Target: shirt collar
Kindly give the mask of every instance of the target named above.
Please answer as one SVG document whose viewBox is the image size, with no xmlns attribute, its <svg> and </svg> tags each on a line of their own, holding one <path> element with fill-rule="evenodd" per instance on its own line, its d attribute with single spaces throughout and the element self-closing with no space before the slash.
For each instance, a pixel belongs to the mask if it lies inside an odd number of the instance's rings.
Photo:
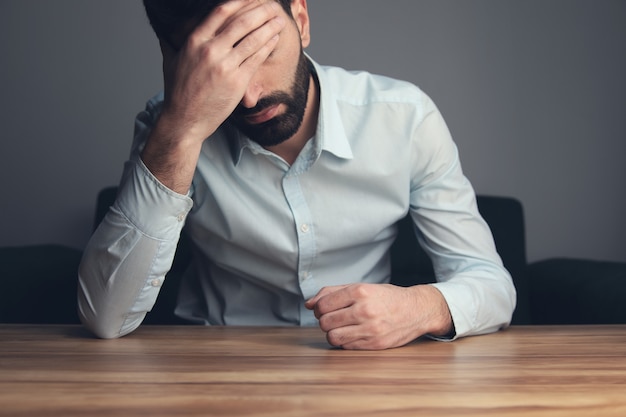
<svg viewBox="0 0 626 417">
<path fill-rule="evenodd" d="M 353 158 L 351 147 L 345 132 L 338 105 L 338 101 L 334 94 L 334 90 L 331 85 L 328 75 L 324 68 L 314 61 L 307 55 L 312 64 L 320 86 L 320 105 L 316 135 L 321 145 L 321 150 L 329 152 L 340 158 L 349 159 Z"/>
<path fill-rule="evenodd" d="M 343 122 L 340 116 L 339 108 L 329 79 L 325 69 L 305 54 L 312 64 L 314 71 L 319 83 L 320 93 L 320 105 L 315 139 L 317 142 L 315 148 L 317 152 L 326 151 L 331 153 L 340 158 L 347 159 L 352 159 L 353 155 L 352 150 L 344 129 Z M 231 146 L 231 150 L 234 164 L 237 165 L 241 159 L 242 152 L 245 148 L 249 148 L 253 153 L 263 153 L 268 152 L 259 145 L 245 136 L 237 129 L 228 122 L 224 125 L 226 135 Z"/>
</svg>

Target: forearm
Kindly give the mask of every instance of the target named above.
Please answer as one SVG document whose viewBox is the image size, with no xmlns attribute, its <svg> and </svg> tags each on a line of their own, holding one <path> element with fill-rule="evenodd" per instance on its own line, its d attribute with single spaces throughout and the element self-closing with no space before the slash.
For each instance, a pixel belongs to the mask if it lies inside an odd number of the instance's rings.
<svg viewBox="0 0 626 417">
<path fill-rule="evenodd" d="M 167 112 L 162 112 L 148 137 L 144 148 L 141 154 L 142 161 L 152 174 L 166 187 L 179 194 L 187 194 L 190 187 L 206 132 L 198 133 L 192 128 L 180 123 Z"/>
<path fill-rule="evenodd" d="M 127 163 L 126 171 L 121 183 L 117 199 L 88 243 L 79 270 L 78 304 L 80 317 L 84 324 L 99 337 L 109 338 L 121 336 L 134 330 L 154 304 L 165 275 L 169 271 L 186 215 L 192 204 L 189 197 L 176 194 L 156 181 L 141 162 L 137 160 Z"/>
<path fill-rule="evenodd" d="M 455 338 L 465 336 L 493 332 L 509 324 L 515 305 L 516 293 L 510 274 L 504 267 L 494 245 L 489 229 L 472 203 L 468 203 L 467 213 L 461 208 L 457 213 L 450 207 L 445 213 L 433 216 L 424 209 L 418 210 L 420 218 L 436 219 L 436 222 L 422 220 L 421 235 L 422 246 L 432 259 L 437 282 L 430 285 L 441 293 L 449 309 L 455 331 Z M 463 207 L 463 199 L 459 198 L 459 204 Z"/>
<path fill-rule="evenodd" d="M 122 336 L 135 330 L 142 322 L 146 314 L 152 307 L 156 299 L 165 274 L 169 269 L 173 252 L 165 243 L 147 237 L 131 227 L 120 224 L 120 215 L 110 212 L 87 245 L 79 270 L 78 305 L 79 316 L 84 325 L 97 336 L 103 338 L 113 338 Z M 160 265 L 155 265 L 156 259 Z"/>
<path fill-rule="evenodd" d="M 457 149 L 439 112 L 435 110 L 424 119 L 416 133 L 417 142 L 413 159 L 416 167 L 412 185 L 411 202 L 411 214 L 419 232 L 418 237 L 422 247 L 433 262 L 437 283 L 431 285 L 440 291 L 446 301 L 452 317 L 456 337 L 492 332 L 507 325 L 510 321 L 515 305 L 515 290 L 509 273 L 504 267 L 496 249 L 489 227 L 482 218 L 478 210 L 474 191 L 468 179 L 463 175 Z"/>
</svg>

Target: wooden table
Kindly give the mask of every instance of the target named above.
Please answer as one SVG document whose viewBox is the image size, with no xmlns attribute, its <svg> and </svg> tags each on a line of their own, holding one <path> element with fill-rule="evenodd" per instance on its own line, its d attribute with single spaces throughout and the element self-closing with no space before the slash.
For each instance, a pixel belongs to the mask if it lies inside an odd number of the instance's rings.
<svg viewBox="0 0 626 417">
<path fill-rule="evenodd" d="M 168 327 L 142 326 L 133 334 L 117 340 L 97 340 L 78 326 L 0 325 L 0 416 L 7 416 L 263 416 L 502 416 L 626 416 L 626 326 L 514 327 L 496 334 L 462 339 L 451 343 L 419 340 L 405 347 L 384 351 L 346 351 L 329 347 L 322 332 L 315 328 Z"/>
</svg>

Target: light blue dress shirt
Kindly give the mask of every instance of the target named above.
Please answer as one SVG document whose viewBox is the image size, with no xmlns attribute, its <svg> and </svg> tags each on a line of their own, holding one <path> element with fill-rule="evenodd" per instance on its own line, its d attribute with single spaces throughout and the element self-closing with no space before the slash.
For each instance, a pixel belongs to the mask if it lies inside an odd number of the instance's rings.
<svg viewBox="0 0 626 417">
<path fill-rule="evenodd" d="M 434 264 L 439 289 L 448 303 L 458 337 L 495 331 L 509 324 L 515 304 L 515 288 L 495 249 L 490 230 L 477 211 L 474 192 L 461 169 L 457 149 L 435 104 L 421 91 L 411 84 L 363 72 L 355 73 L 314 63 L 320 86 L 321 98 L 317 131 L 292 165 L 243 136 L 239 131 L 226 124 L 204 142 L 189 195 L 180 195 L 164 187 L 148 170 L 138 156 L 159 113 L 163 95 L 154 96 L 136 119 L 135 141 L 121 181 L 118 198 L 88 244 L 79 273 L 79 311 L 84 324 L 101 337 L 118 337 L 135 329 L 154 304 L 162 282 L 171 265 L 181 230 L 184 225 L 195 247 L 194 264 L 182 283 L 177 314 L 197 323 L 227 325 L 317 325 L 313 312 L 304 308 L 304 302 L 325 286 L 360 282 L 387 283 L 390 279 L 390 248 L 397 233 L 396 222 L 410 212 L 417 228 L 418 238 Z"/>
</svg>

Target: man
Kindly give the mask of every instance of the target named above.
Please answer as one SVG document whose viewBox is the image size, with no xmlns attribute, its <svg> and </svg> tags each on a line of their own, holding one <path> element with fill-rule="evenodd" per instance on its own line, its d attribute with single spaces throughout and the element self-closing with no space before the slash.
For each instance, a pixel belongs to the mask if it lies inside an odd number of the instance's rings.
<svg viewBox="0 0 626 417">
<path fill-rule="evenodd" d="M 121 181 L 117 200 L 88 244 L 79 273 L 79 312 L 84 324 L 100 337 L 118 337 L 134 330 L 154 304 L 160 285 L 169 270 L 183 224 L 194 246 L 194 264 L 180 289 L 177 314 L 195 323 L 227 325 L 320 325 L 331 345 L 352 349 L 382 349 L 401 346 L 423 335 L 444 339 L 495 331 L 509 324 L 515 303 L 515 289 L 496 252 L 489 229 L 477 211 L 473 190 L 461 170 L 457 151 L 440 114 L 430 99 L 411 84 L 373 75 L 320 66 L 303 53 L 311 40 L 306 0 L 144 0 L 145 8 L 162 47 L 165 89 L 137 117 L 134 144 Z M 405 288 L 390 285 L 389 249 L 396 235 L 395 223 L 409 213 L 414 219 L 422 245 L 434 262 L 438 283 Z"/>
</svg>

